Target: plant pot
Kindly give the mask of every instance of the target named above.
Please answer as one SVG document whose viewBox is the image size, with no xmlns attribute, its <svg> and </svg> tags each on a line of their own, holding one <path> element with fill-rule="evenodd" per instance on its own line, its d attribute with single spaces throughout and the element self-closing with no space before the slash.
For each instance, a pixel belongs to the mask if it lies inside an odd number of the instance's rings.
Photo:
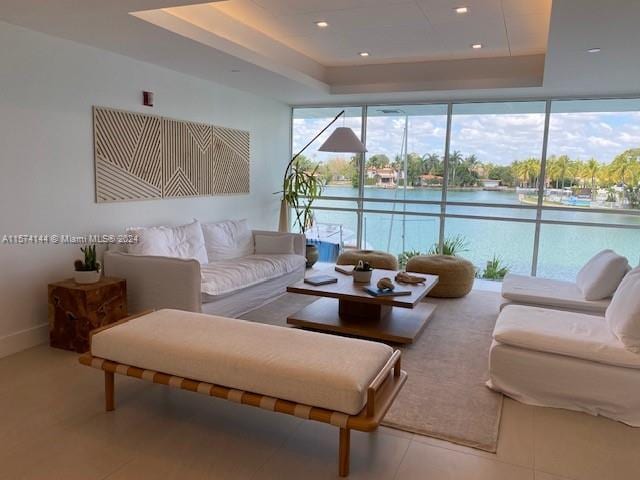
<svg viewBox="0 0 640 480">
<path fill-rule="evenodd" d="M 353 270 L 352 274 L 354 283 L 364 283 L 362 284 L 370 283 L 372 275 L 372 270 L 366 271 L 361 271 Z"/>
<path fill-rule="evenodd" d="M 314 244 L 306 244 L 306 268 L 310 268 L 318 261 L 319 257 L 319 252 L 318 247 Z"/>
<path fill-rule="evenodd" d="M 95 271 L 74 271 L 74 281 L 78 284 L 91 284 L 99 282 L 101 278 L 101 272 L 93 270 Z"/>
</svg>

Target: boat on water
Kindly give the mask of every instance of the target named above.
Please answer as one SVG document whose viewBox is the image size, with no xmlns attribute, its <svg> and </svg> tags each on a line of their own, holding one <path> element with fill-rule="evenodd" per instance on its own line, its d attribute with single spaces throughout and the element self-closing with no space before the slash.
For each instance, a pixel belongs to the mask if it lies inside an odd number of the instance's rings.
<svg viewBox="0 0 640 480">
<path fill-rule="evenodd" d="M 560 201 L 563 205 L 580 207 L 591 207 L 591 199 L 578 197 L 574 196 L 570 196 L 572 197 L 564 198 Z"/>
</svg>

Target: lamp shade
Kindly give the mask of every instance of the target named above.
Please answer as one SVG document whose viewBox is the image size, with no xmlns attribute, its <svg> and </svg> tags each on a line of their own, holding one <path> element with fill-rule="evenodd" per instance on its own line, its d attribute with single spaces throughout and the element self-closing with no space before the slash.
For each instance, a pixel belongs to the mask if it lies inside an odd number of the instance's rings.
<svg viewBox="0 0 640 480">
<path fill-rule="evenodd" d="M 318 150 L 326 152 L 349 153 L 362 153 L 368 151 L 364 145 L 358 138 L 351 128 L 345 127 L 338 127 L 333 132 Z"/>
</svg>

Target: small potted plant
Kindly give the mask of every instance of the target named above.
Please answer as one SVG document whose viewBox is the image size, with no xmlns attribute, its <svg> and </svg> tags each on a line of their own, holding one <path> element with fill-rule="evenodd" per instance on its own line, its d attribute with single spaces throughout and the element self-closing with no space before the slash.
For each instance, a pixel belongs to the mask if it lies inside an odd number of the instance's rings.
<svg viewBox="0 0 640 480">
<path fill-rule="evenodd" d="M 369 263 L 359 260 L 356 266 L 355 266 L 352 274 L 354 282 L 359 283 L 370 283 L 373 269 Z"/>
<path fill-rule="evenodd" d="M 78 258 L 74 263 L 75 270 L 74 275 L 74 279 L 77 284 L 89 284 L 96 283 L 100 280 L 101 274 L 101 265 L 97 260 L 96 249 L 96 245 L 88 245 L 85 247 L 81 247 L 81 250 L 84 255 L 84 261 Z"/>
</svg>

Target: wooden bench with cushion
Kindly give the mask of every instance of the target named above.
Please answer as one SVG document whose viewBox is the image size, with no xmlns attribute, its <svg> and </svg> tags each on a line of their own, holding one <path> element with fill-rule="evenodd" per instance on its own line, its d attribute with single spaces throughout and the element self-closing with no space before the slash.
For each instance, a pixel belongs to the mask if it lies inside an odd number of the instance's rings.
<svg viewBox="0 0 640 480">
<path fill-rule="evenodd" d="M 196 313 L 168 309 L 131 316 L 117 323 L 94 331 L 91 338 L 91 351 L 80 358 L 81 364 L 105 370 L 106 411 L 114 410 L 114 373 L 121 374 L 302 418 L 328 423 L 339 428 L 339 475 L 348 476 L 350 429 L 368 432 L 376 429 L 404 384 L 408 375 L 400 369 L 400 352 L 379 343 Z"/>
</svg>

